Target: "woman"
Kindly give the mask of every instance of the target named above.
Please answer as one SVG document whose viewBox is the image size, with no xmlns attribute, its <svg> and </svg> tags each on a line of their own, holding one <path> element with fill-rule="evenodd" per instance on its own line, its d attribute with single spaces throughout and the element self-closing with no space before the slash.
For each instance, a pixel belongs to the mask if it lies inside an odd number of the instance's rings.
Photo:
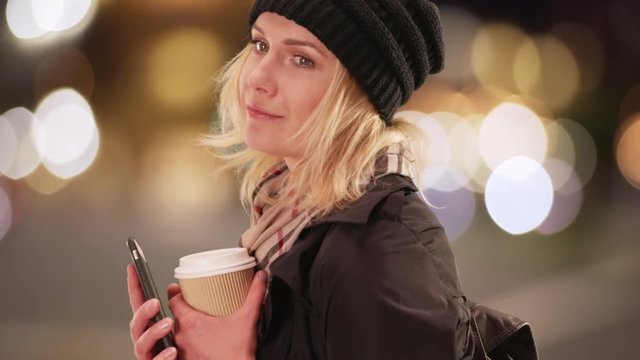
<svg viewBox="0 0 640 360">
<path fill-rule="evenodd" d="M 175 337 L 181 359 L 461 359 L 470 355 L 470 311 L 465 305 L 450 246 L 439 223 L 423 199 L 415 183 L 424 152 L 420 130 L 409 122 L 394 118 L 395 111 L 424 82 L 428 74 L 442 70 L 443 48 L 437 8 L 429 1 L 315 0 L 256 0 L 250 16 L 251 43 L 227 65 L 220 79 L 219 109 L 222 126 L 207 140 L 217 154 L 242 170 L 241 196 L 251 210 L 252 224 L 240 241 L 257 259 L 260 267 L 243 308 L 229 317 L 212 318 L 188 307 L 175 284 L 169 286 L 170 306 L 176 320 Z M 151 351 L 155 342 L 173 329 L 171 318 L 145 329 L 148 322 L 160 310 L 157 301 L 143 302 L 135 274 L 129 267 L 129 291 L 134 315 L 130 326 L 137 359 L 175 359 L 176 349 L 167 349 L 154 358 Z"/>
</svg>

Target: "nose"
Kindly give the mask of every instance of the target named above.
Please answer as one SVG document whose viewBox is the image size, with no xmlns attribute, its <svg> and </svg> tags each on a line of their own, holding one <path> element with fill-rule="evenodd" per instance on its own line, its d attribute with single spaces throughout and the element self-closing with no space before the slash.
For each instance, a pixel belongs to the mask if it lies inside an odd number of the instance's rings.
<svg viewBox="0 0 640 360">
<path fill-rule="evenodd" d="M 249 72 L 247 80 L 249 86 L 260 94 L 267 96 L 272 96 L 276 94 L 278 88 L 275 73 L 276 72 L 275 65 L 275 58 L 268 53 L 260 57 L 258 61 L 251 62 L 247 64 L 250 68 L 246 70 Z"/>
</svg>

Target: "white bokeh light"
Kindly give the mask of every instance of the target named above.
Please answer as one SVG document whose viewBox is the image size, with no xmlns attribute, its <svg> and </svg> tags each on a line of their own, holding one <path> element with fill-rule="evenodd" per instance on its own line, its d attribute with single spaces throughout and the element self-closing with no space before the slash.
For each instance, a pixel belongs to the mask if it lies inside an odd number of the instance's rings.
<svg viewBox="0 0 640 360">
<path fill-rule="evenodd" d="M 20 179 L 30 174 L 40 164 L 40 158 L 32 137 L 32 130 L 34 119 L 34 115 L 28 110 L 19 106 L 6 112 L 2 115 L 12 127 L 16 138 L 16 146 L 14 154 L 14 158 L 11 166 L 2 171 L 8 177 L 14 179 Z"/>
<path fill-rule="evenodd" d="M 67 30 L 79 24 L 88 17 L 93 5 L 93 0 L 63 0 L 63 11 L 58 21 L 51 30 L 58 31 Z"/>
<path fill-rule="evenodd" d="M 12 167 L 15 160 L 18 147 L 18 140 L 15 131 L 9 121 L 4 116 L 0 116 L 0 174 L 4 174 Z"/>
<path fill-rule="evenodd" d="M 65 9 L 65 0 L 31 0 L 33 15 L 37 25 L 42 29 L 46 31 L 52 31 L 61 19 Z M 29 0 L 22 0 L 26 2 Z"/>
<path fill-rule="evenodd" d="M 492 110 L 485 118 L 480 127 L 478 143 L 481 155 L 487 165 L 493 169 L 508 159 L 519 156 L 529 157 L 541 163 L 544 159 L 547 152 L 548 140 L 544 125 L 538 116 L 528 108 L 519 104 L 507 102 L 501 104 Z"/>
<path fill-rule="evenodd" d="M 61 89 L 47 96 L 38 107 L 36 111 L 36 121 L 34 125 L 34 139 L 42 161 L 46 168 L 55 175 L 61 178 L 68 178 L 83 172 L 94 160 L 99 148 L 99 134 L 90 105 L 86 101 L 80 94 L 71 89 Z"/>
<path fill-rule="evenodd" d="M 522 234 L 533 230 L 541 224 L 548 215 L 552 205 L 554 196 L 553 186 L 550 177 L 542 166 L 536 160 L 521 156 L 510 159 L 499 165 L 490 176 L 485 191 L 485 201 L 488 212 L 496 224 L 506 231 L 512 234 Z"/>
<path fill-rule="evenodd" d="M 22 39 L 29 39 L 39 37 L 47 33 L 47 31 L 39 26 L 35 18 L 31 0 L 8 0 L 6 7 L 6 17 L 9 28 L 16 37 Z"/>
<path fill-rule="evenodd" d="M 11 31 L 17 38 L 24 39 L 29 39 L 41 37 L 52 32 L 57 32 L 67 30 L 75 27 L 89 17 L 94 4 L 93 0 L 10 0 L 7 2 L 6 13 L 7 23 Z"/>
<path fill-rule="evenodd" d="M 445 174 L 449 163 L 449 144 L 447 131 L 438 120 L 433 117 L 423 113 L 415 111 L 404 111 L 396 113 L 396 116 L 409 120 L 416 124 L 426 134 L 428 145 L 427 154 L 426 154 L 428 161 L 423 176 L 421 188 L 430 188 L 439 183 Z"/>
</svg>

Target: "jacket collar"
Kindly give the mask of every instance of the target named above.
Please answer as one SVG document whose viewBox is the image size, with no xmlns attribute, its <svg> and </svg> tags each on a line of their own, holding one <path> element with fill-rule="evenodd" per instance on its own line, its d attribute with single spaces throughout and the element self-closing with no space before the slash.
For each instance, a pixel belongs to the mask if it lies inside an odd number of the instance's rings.
<svg viewBox="0 0 640 360">
<path fill-rule="evenodd" d="M 320 224 L 342 222 L 346 223 L 361 224 L 366 223 L 374 207 L 384 198 L 388 195 L 401 189 L 408 189 L 412 191 L 419 191 L 410 179 L 404 176 L 396 174 L 388 174 L 377 179 L 372 183 L 366 193 L 358 199 L 346 207 L 337 211 L 322 219 L 312 224 L 311 226 Z"/>
</svg>

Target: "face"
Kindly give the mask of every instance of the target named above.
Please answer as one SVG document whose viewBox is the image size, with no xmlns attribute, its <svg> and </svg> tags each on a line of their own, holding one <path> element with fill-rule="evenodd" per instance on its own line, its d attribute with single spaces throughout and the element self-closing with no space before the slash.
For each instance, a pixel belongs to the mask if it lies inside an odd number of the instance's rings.
<svg viewBox="0 0 640 360">
<path fill-rule="evenodd" d="M 293 135 L 303 126 L 328 90 L 336 67 L 338 63 L 337 58 L 313 34 L 303 27 L 275 13 L 265 12 L 258 17 L 251 30 L 252 50 L 243 68 L 240 78 L 240 91 L 241 105 L 245 107 L 246 120 L 245 142 L 250 148 L 273 155 L 283 157 L 291 167 L 302 154 L 305 146 L 299 141 L 290 141 Z"/>
</svg>

